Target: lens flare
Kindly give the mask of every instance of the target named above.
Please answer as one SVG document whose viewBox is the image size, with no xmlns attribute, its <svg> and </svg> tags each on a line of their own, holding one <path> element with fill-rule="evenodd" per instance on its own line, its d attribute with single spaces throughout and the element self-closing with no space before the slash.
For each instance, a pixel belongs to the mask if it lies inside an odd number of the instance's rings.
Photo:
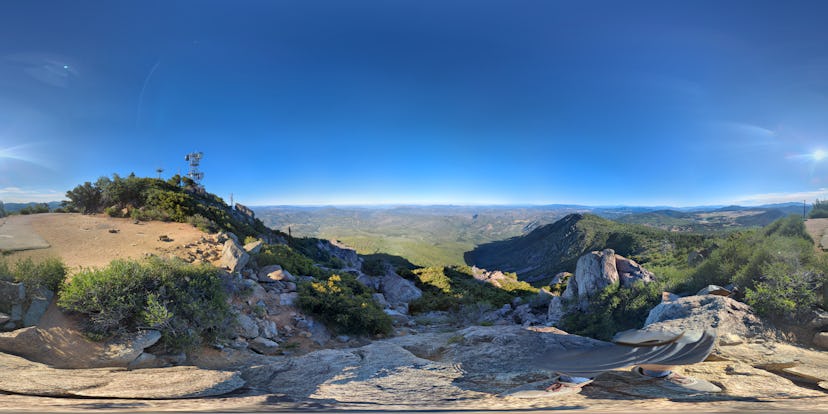
<svg viewBox="0 0 828 414">
<path fill-rule="evenodd" d="M 813 159 L 817 161 L 821 161 L 821 160 L 825 159 L 828 154 L 826 151 L 820 149 L 815 151 L 812 155 Z"/>
</svg>

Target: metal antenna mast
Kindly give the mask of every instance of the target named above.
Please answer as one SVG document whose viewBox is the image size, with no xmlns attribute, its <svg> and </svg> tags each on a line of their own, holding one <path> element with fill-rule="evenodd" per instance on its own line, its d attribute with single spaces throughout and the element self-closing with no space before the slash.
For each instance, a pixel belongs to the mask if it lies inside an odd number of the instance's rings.
<svg viewBox="0 0 828 414">
<path fill-rule="evenodd" d="M 196 188 L 202 189 L 200 181 L 204 178 L 204 173 L 198 170 L 199 164 L 200 166 L 200 161 L 203 157 L 203 152 L 193 152 L 185 155 L 185 161 L 188 161 L 190 167 L 187 176 L 194 181 Z"/>
</svg>

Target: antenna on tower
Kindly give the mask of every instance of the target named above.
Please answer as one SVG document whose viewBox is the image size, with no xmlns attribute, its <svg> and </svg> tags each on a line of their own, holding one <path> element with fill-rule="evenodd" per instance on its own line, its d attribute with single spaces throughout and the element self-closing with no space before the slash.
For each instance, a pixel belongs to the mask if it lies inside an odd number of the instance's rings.
<svg viewBox="0 0 828 414">
<path fill-rule="evenodd" d="M 161 179 L 161 175 L 164 170 L 163 168 L 159 167 L 156 170 L 156 171 L 158 175 L 157 179 Z"/>
<path fill-rule="evenodd" d="M 200 182 L 204 178 L 204 173 L 198 170 L 199 165 L 200 161 L 203 157 L 203 152 L 193 152 L 185 155 L 185 161 L 188 161 L 190 167 L 187 176 L 188 177 L 193 180 L 197 189 L 203 189 Z"/>
</svg>

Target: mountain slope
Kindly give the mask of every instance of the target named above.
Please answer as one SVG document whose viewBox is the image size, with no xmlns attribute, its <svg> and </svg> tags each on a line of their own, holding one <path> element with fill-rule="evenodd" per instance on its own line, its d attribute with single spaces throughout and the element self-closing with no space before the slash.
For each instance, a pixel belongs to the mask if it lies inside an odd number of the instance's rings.
<svg viewBox="0 0 828 414">
<path fill-rule="evenodd" d="M 691 247 L 701 245 L 705 237 L 697 234 L 676 233 L 639 225 L 632 225 L 619 223 L 588 214 L 571 214 L 554 223 L 537 228 L 527 235 L 481 245 L 465 254 L 465 259 L 468 264 L 488 269 L 496 269 L 517 273 L 520 280 L 542 285 L 557 273 L 563 271 L 574 271 L 576 261 L 585 252 L 610 248 L 624 256 L 631 256 L 645 263 L 658 256 L 683 255 Z"/>
</svg>

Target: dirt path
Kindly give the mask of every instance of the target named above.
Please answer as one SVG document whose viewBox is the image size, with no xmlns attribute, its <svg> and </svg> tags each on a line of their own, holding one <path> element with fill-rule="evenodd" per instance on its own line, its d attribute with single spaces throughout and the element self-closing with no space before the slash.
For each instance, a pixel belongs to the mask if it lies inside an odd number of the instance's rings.
<svg viewBox="0 0 828 414">
<path fill-rule="evenodd" d="M 43 238 L 48 243 L 49 247 L 33 250 L 17 251 L 7 255 L 12 261 L 18 258 L 30 257 L 35 259 L 53 256 L 60 257 L 72 272 L 79 267 L 101 267 L 118 258 L 140 258 L 147 254 L 163 254 L 177 247 L 198 241 L 205 234 L 187 223 L 143 222 L 136 224 L 131 219 L 113 218 L 103 215 L 61 214 L 52 213 L 8 217 L 5 226 L 13 225 L 20 229 L 28 229 Z M 159 241 L 160 235 L 167 235 L 172 241 Z"/>
<path fill-rule="evenodd" d="M 806 229 L 813 239 L 814 239 L 816 247 L 824 251 L 828 251 L 828 218 L 820 218 L 816 219 L 809 219 L 805 221 Z"/>
</svg>

